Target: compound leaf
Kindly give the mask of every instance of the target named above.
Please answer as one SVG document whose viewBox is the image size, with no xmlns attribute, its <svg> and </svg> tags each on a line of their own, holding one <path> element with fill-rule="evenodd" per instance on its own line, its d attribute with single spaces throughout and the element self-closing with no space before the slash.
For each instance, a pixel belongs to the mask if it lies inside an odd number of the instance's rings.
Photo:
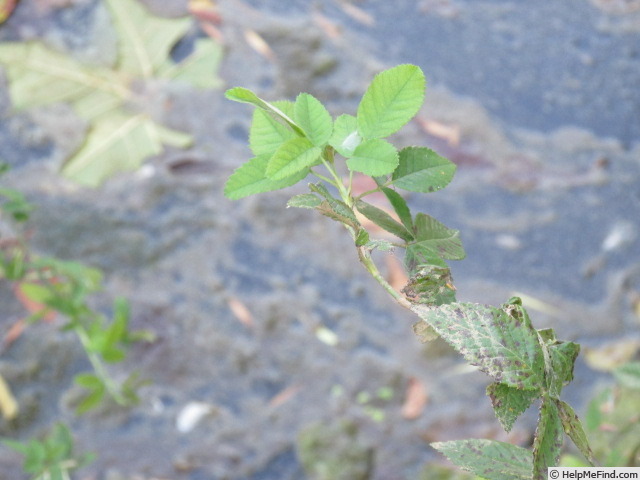
<svg viewBox="0 0 640 480">
<path fill-rule="evenodd" d="M 339 153 L 345 157 L 350 157 L 353 155 L 356 148 L 363 141 L 357 130 L 357 119 L 351 115 L 343 114 L 338 117 L 334 123 L 333 132 L 331 137 L 329 140 L 329 144 Z"/>
<path fill-rule="evenodd" d="M 372 205 L 361 200 L 356 202 L 356 207 L 359 212 L 374 223 L 387 231 L 408 242 L 413 239 L 413 234 L 403 225 L 395 220 L 386 212 Z"/>
<path fill-rule="evenodd" d="M 505 304 L 500 309 L 492 306 L 469 303 L 452 303 L 434 307 L 429 305 L 413 304 L 411 308 L 417 315 L 429 324 L 469 362 L 491 377 L 497 382 L 504 383 L 515 388 L 539 391 L 543 383 L 544 364 L 542 351 L 537 336 L 521 306 L 516 304 Z"/>
<path fill-rule="evenodd" d="M 278 121 L 269 113 L 262 109 L 256 109 L 254 112 L 249 134 L 249 144 L 252 151 L 256 156 L 264 154 L 268 154 L 272 155 L 284 142 L 299 137 L 289 126 Z M 282 111 L 288 116 L 293 116 L 293 103 L 286 101 L 273 102 L 274 106 Z"/>
<path fill-rule="evenodd" d="M 538 422 L 533 443 L 533 467 L 534 479 L 546 479 L 548 467 L 556 466 L 559 458 L 563 443 L 564 433 L 563 426 L 556 403 L 546 396 L 541 404 Z"/>
<path fill-rule="evenodd" d="M 394 171 L 398 164 L 398 154 L 394 146 L 385 140 L 379 139 L 363 140 L 355 149 L 351 158 L 347 158 L 347 165 L 350 170 L 360 172 L 370 176 L 379 176 L 388 174 Z"/>
<path fill-rule="evenodd" d="M 235 170 L 226 183 L 224 189 L 224 194 L 227 198 L 234 199 L 239 199 L 254 194 L 281 189 L 294 184 L 301 180 L 308 174 L 308 170 L 303 170 L 289 177 L 279 180 L 274 180 L 266 177 L 266 171 L 270 156 L 268 155 L 261 155 L 253 158 Z"/>
<path fill-rule="evenodd" d="M 322 152 L 319 148 L 315 146 L 306 138 L 301 137 L 297 137 L 287 141 L 278 148 L 269 161 L 266 172 L 267 177 L 277 181 L 295 174 L 300 171 L 308 169 L 318 161 Z"/>
<path fill-rule="evenodd" d="M 533 459 L 530 451 L 508 443 L 498 441 L 482 439 L 469 439 L 453 441 L 432 443 L 431 446 L 445 455 L 456 465 L 479 476 L 493 480 L 531 480 L 533 465 Z"/>
<path fill-rule="evenodd" d="M 399 154 L 399 164 L 397 168 L 393 173 L 392 179 L 395 186 L 405 190 L 425 193 L 440 190 L 450 183 L 456 171 L 456 165 L 447 159 L 439 155 L 431 149 L 424 147 L 408 147 L 401 150 Z"/>
<path fill-rule="evenodd" d="M 595 460 L 587 438 L 581 423 L 573 408 L 565 402 L 555 398 L 555 400 L 564 431 L 571 439 L 576 446 L 589 462 L 593 465 L 595 464 Z"/>
<path fill-rule="evenodd" d="M 487 388 L 487 395 L 489 396 L 496 415 L 506 432 L 510 431 L 516 419 L 527 410 L 533 401 L 540 393 L 535 390 L 524 390 L 511 387 L 503 383 L 492 383 Z"/>
<path fill-rule="evenodd" d="M 377 74 L 364 95 L 358 107 L 357 114 L 358 133 L 365 139 L 385 137 L 394 133 L 409 121 L 419 110 L 423 102 L 426 82 L 422 70 L 414 65 L 400 65 Z"/>
<path fill-rule="evenodd" d="M 302 93 L 296 98 L 294 110 L 294 117 L 296 122 L 302 129 L 313 145 L 320 147 L 327 143 L 332 133 L 332 120 L 329 113 L 321 102 L 311 95 L 306 93 Z"/>
<path fill-rule="evenodd" d="M 108 7 L 111 12 L 114 25 L 118 35 L 118 70 L 136 77 L 151 78 L 154 74 L 165 62 L 173 46 L 188 30 L 191 24 L 191 19 L 187 17 L 179 19 L 155 17 L 139 2 L 132 0 L 107 0 Z"/>
</svg>

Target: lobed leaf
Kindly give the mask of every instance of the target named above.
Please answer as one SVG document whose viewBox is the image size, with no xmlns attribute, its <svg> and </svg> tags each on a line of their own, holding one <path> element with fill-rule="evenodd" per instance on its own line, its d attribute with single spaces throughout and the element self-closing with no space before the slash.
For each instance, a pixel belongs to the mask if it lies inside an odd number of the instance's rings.
<svg viewBox="0 0 640 480">
<path fill-rule="evenodd" d="M 312 144 L 318 147 L 324 146 L 328 141 L 332 134 L 332 120 L 329 113 L 321 102 L 311 95 L 306 93 L 301 93 L 296 99 L 294 110 L 294 118 L 296 122 L 302 129 Z"/>
<path fill-rule="evenodd" d="M 445 455 L 456 465 L 479 476 L 493 480 L 531 480 L 533 463 L 531 452 L 523 448 L 504 442 L 482 439 L 468 439 L 453 441 L 432 443 L 431 446 Z"/>
<path fill-rule="evenodd" d="M 329 144 L 339 153 L 345 157 L 351 157 L 358 146 L 362 142 L 362 138 L 359 134 L 357 128 L 357 120 L 354 116 L 343 114 L 338 117 L 334 123 L 333 132 L 329 140 Z"/>
<path fill-rule="evenodd" d="M 575 445 L 589 462 L 593 467 L 595 464 L 595 459 L 592 451 L 589 445 L 586 434 L 578 417 L 572 407 L 565 402 L 555 398 L 555 400 L 561 422 L 565 433 L 569 436 Z"/>
<path fill-rule="evenodd" d="M 411 308 L 417 315 L 429 324 L 469 362 L 498 382 L 520 389 L 539 390 L 543 384 L 544 361 L 536 332 L 531 326 L 528 317 L 524 316 L 519 305 L 507 304 L 499 308 L 491 306 L 469 303 L 452 303 L 436 307 L 414 303 Z"/>
<path fill-rule="evenodd" d="M 255 157 L 236 169 L 226 182 L 224 189 L 224 194 L 227 198 L 234 199 L 242 198 L 251 195 L 281 189 L 293 185 L 307 176 L 309 170 L 302 170 L 291 176 L 280 180 L 274 180 L 266 177 L 266 171 L 270 156 L 268 155 L 261 155 Z"/>
<path fill-rule="evenodd" d="M 249 144 L 252 151 L 256 156 L 264 154 L 272 155 L 284 142 L 299 137 L 289 126 L 278 121 L 270 114 L 266 111 L 262 109 L 256 109 L 254 112 L 249 134 Z M 272 104 L 278 108 L 288 116 L 293 116 L 293 103 L 286 101 L 279 101 Z"/>
<path fill-rule="evenodd" d="M 296 174 L 301 171 L 308 171 L 308 168 L 317 163 L 322 153 L 321 149 L 313 145 L 307 138 L 299 137 L 286 141 L 280 146 L 269 160 L 266 171 L 266 176 L 273 180 L 281 180 Z"/>
<path fill-rule="evenodd" d="M 541 405 L 538 422 L 534 438 L 533 447 L 533 478 L 536 480 L 546 480 L 548 467 L 557 466 L 563 443 L 563 427 L 556 404 L 550 397 L 545 397 Z"/>
<path fill-rule="evenodd" d="M 374 223 L 387 231 L 408 242 L 413 239 L 413 234 L 403 225 L 395 220 L 386 212 L 372 205 L 361 200 L 358 200 L 355 206 L 359 212 Z"/>
<path fill-rule="evenodd" d="M 490 398 L 495 414 L 505 431 L 509 432 L 512 428 L 513 424 L 518 417 L 527 410 L 535 398 L 537 398 L 540 392 L 536 390 L 524 390 L 515 388 L 502 383 L 492 383 L 487 388 L 487 394 Z"/>
<path fill-rule="evenodd" d="M 347 158 L 347 165 L 350 170 L 360 172 L 370 176 L 377 176 L 389 174 L 394 171 L 398 164 L 398 154 L 394 146 L 385 140 L 379 139 L 363 140 L 355 149 L 351 158 Z"/>
<path fill-rule="evenodd" d="M 368 139 L 385 137 L 394 133 L 409 121 L 419 110 L 423 102 L 426 81 L 422 70 L 414 65 L 399 65 L 376 75 L 364 95 L 358 107 L 357 116 L 358 132 L 363 138 Z"/>
<path fill-rule="evenodd" d="M 426 193 L 440 190 L 450 183 L 456 171 L 456 165 L 447 159 L 439 155 L 431 149 L 424 147 L 408 147 L 401 150 L 399 154 L 399 164 L 397 168 L 393 173 L 392 179 L 395 186 L 409 191 Z"/>
</svg>

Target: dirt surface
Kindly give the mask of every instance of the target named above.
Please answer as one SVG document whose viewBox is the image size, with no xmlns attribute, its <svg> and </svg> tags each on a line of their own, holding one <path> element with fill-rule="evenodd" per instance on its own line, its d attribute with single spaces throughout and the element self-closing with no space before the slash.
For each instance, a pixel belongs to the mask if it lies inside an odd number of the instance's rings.
<svg viewBox="0 0 640 480">
<path fill-rule="evenodd" d="M 34 327 L 0 357 L 0 372 L 10 384 L 23 409 L 17 423 L 0 423 L 0 434 L 26 439 L 62 419 L 71 425 L 81 450 L 98 452 L 98 459 L 76 476 L 83 479 L 270 480 L 304 479 L 300 437 L 320 423 L 353 439 L 352 463 L 374 480 L 417 479 L 424 463 L 439 459 L 427 442 L 470 437 L 487 437 L 528 444 L 536 414 L 529 411 L 508 436 L 501 431 L 484 392 L 488 378 L 469 369 L 442 343 L 420 345 L 410 327 L 415 318 L 392 303 L 359 264 L 350 240 L 337 225 L 308 211 L 284 210 L 285 201 L 303 187 L 233 202 L 222 197 L 223 181 L 250 153 L 245 143 L 251 109 L 224 100 L 221 91 L 174 91 L 168 124 L 194 134 L 197 143 L 190 151 L 168 150 L 134 173 L 117 177 L 98 190 L 85 190 L 63 180 L 56 172 L 64 156 L 77 145 L 83 126 L 65 106 L 13 115 L 3 82 L 0 91 L 0 156 L 14 166 L 4 182 L 24 191 L 38 207 L 29 226 L 36 251 L 89 263 L 104 270 L 107 287 L 95 304 L 106 311 L 115 295 L 132 300 L 133 326 L 155 331 L 157 342 L 135 348 L 121 374 L 135 367 L 153 383 L 142 391 L 142 405 L 125 411 L 109 408 L 78 418 L 72 412 L 72 375 L 89 367 L 73 338 L 43 325 Z M 449 188 L 433 195 L 407 197 L 414 211 L 426 211 L 461 232 L 469 258 L 452 266 L 460 300 L 499 304 L 518 291 L 528 298 L 535 325 L 555 327 L 561 337 L 590 345 L 640 336 L 633 304 L 640 291 L 638 208 L 640 204 L 640 61 L 640 15 L 633 2 L 562 0 L 526 7 L 515 1 L 281 2 L 228 0 L 219 3 L 226 52 L 220 74 L 227 86 L 246 85 L 269 99 L 290 98 L 305 90 L 327 103 L 333 114 L 352 112 L 375 71 L 404 61 L 421 65 L 430 80 L 425 105 L 416 120 L 394 139 L 401 145 L 429 145 L 459 164 L 458 174 Z M 113 55 L 113 39 L 104 8 L 96 1 L 67 2 L 58 8 L 24 0 L 10 21 L 0 28 L 0 40 L 39 38 L 87 59 Z M 579 411 L 600 378 L 579 359 L 576 382 L 566 392 Z M 0 478 L 20 478 L 20 457 L 1 447 Z M 403 409 L 409 389 L 422 387 L 427 404 L 411 420 Z M 20 309 L 7 289 L 2 291 L 2 328 L 19 318 Z M 145 1 L 157 14 L 183 14 L 182 1 Z M 182 422 L 188 409 L 208 412 L 186 432 Z M 247 32 L 255 32 L 270 48 L 268 56 L 252 48 Z M 395 271 L 393 261 L 382 255 L 378 259 L 388 275 Z M 318 332 L 333 332 L 330 343 Z"/>
</svg>

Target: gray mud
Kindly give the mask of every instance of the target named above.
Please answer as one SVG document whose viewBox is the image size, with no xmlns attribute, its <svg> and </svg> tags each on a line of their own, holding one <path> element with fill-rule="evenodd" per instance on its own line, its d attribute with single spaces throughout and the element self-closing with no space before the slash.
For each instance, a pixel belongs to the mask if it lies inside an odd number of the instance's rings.
<svg viewBox="0 0 640 480">
<path fill-rule="evenodd" d="M 175 91 L 167 123 L 196 135 L 196 147 L 189 151 L 168 151 L 135 173 L 117 177 L 98 190 L 83 190 L 61 179 L 56 172 L 65 154 L 77 145 L 83 127 L 65 107 L 12 116 L 4 85 L 0 91 L 0 156 L 14 166 L 5 180 L 39 206 L 29 225 L 37 252 L 85 262 L 105 270 L 106 288 L 95 304 L 106 311 L 115 295 L 131 299 L 134 327 L 155 331 L 157 342 L 135 347 L 121 374 L 135 367 L 153 383 L 142 390 L 142 405 L 125 411 L 108 407 L 78 419 L 73 413 L 72 375 L 89 367 L 73 338 L 42 325 L 30 330 L 0 358 L 0 371 L 11 385 L 23 412 L 15 424 L 0 423 L 0 434 L 27 439 L 60 418 L 71 425 L 81 450 L 98 452 L 98 459 L 77 476 L 84 479 L 281 480 L 305 478 L 295 440 L 319 422 L 353 439 L 353 459 L 375 480 L 416 479 L 424 463 L 438 459 L 427 442 L 468 437 L 488 437 L 528 444 L 536 416 L 529 411 L 508 436 L 501 431 L 484 393 L 488 378 L 467 368 L 453 352 L 440 343 L 421 345 L 411 331 L 412 317 L 388 299 L 360 266 L 350 241 L 338 225 L 310 212 L 283 208 L 290 195 L 305 191 L 300 187 L 230 203 L 221 193 L 225 179 L 250 153 L 245 144 L 251 109 L 224 100 L 220 92 Z M 411 207 L 430 213 L 461 232 L 469 258 L 452 266 L 460 299 L 497 304 L 519 291 L 547 307 L 530 310 L 536 325 L 555 327 L 561 337 L 595 345 L 605 340 L 640 337 L 631 301 L 640 289 L 639 241 L 640 169 L 639 12 L 621 5 L 616 11 L 609 2 L 553 1 L 531 7 L 512 1 L 355 2 L 360 16 L 337 2 L 246 2 L 231 0 L 220 4 L 226 48 L 221 74 L 227 86 L 244 85 L 273 100 L 308 91 L 327 103 L 333 113 L 352 112 L 373 74 L 386 66 L 408 61 L 422 66 L 430 80 L 424 110 L 396 139 L 400 145 L 430 145 L 459 164 L 458 174 L 449 189 L 429 196 L 408 196 Z M 107 18 L 98 2 L 80 1 L 44 17 L 27 1 L 0 31 L 1 40 L 38 37 L 89 58 L 99 57 L 96 45 L 113 46 Z M 409 421 L 400 413 L 411 378 L 423 382 L 429 399 L 420 417 Z M 599 378 L 579 360 L 577 380 L 566 392 L 579 411 Z M 194 401 L 210 412 L 188 432 L 178 432 L 176 418 Z M 18 455 L 0 449 L 0 478 L 20 478 Z M 275 61 L 261 56 L 244 41 L 247 28 L 260 34 L 275 53 Z M 2 292 L 2 328 L 21 316 L 7 291 Z M 229 306 L 239 300 L 252 313 L 253 325 L 240 323 Z M 157 13 L 180 14 L 182 2 L 148 2 Z M 324 344 L 316 333 L 323 328 L 335 333 L 337 345 Z M 386 386 L 394 392 L 391 398 L 374 398 Z M 373 418 L 371 407 L 383 412 L 382 420 Z M 430 126 L 447 126 L 446 135 Z M 362 404 L 363 391 L 374 399 Z"/>
</svg>

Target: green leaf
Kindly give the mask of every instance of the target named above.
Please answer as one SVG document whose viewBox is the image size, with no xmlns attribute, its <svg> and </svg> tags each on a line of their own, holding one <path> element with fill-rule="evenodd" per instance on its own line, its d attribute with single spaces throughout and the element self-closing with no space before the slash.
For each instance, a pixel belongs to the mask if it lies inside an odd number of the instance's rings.
<svg viewBox="0 0 640 480">
<path fill-rule="evenodd" d="M 298 137 L 287 141 L 280 146 L 269 160 L 266 171 L 266 176 L 273 180 L 281 180 L 296 174 L 301 171 L 306 171 L 318 161 L 322 152 L 319 148 L 315 146 L 306 138 Z"/>
<path fill-rule="evenodd" d="M 498 441 L 481 439 L 468 439 L 464 440 L 431 443 L 431 446 L 445 455 L 456 465 L 479 476 L 493 480 L 532 480 L 533 463 L 531 452 L 523 448 L 507 443 Z"/>
<path fill-rule="evenodd" d="M 358 130 L 361 136 L 366 139 L 386 137 L 396 132 L 412 118 L 419 110 L 423 102 L 426 82 L 422 70 L 414 65 L 401 65 L 379 73 L 373 80 L 364 95 L 358 107 L 357 116 Z"/>
<path fill-rule="evenodd" d="M 389 201 L 403 224 L 409 231 L 413 231 L 414 226 L 410 210 L 404 198 L 398 193 L 394 190 L 390 188 L 382 187 L 381 189 Z"/>
<path fill-rule="evenodd" d="M 118 70 L 136 77 L 149 78 L 163 65 L 168 57 L 173 46 L 190 28 L 192 20 L 187 17 L 178 19 L 172 18 L 163 18 L 152 16 L 148 10 L 139 2 L 134 0 L 107 0 L 107 5 L 112 15 L 113 23 L 118 35 Z"/>
<path fill-rule="evenodd" d="M 358 247 L 363 246 L 369 243 L 370 239 L 369 234 L 364 228 L 362 228 L 357 232 L 355 240 L 355 245 Z"/>
<path fill-rule="evenodd" d="M 310 184 L 309 187 L 312 191 L 319 194 L 326 199 L 316 208 L 320 213 L 332 219 L 352 227 L 356 231 L 360 231 L 360 225 L 355 216 L 351 208 L 343 202 L 333 197 L 324 185 L 320 183 L 315 184 Z"/>
<path fill-rule="evenodd" d="M 576 446 L 593 467 L 595 464 L 595 460 L 586 435 L 579 419 L 575 412 L 570 405 L 565 402 L 558 399 L 555 399 L 556 404 L 564 431 L 571 439 Z"/>
<path fill-rule="evenodd" d="M 193 52 L 186 58 L 177 64 L 166 60 L 165 65 L 158 71 L 158 75 L 173 80 L 191 85 L 195 87 L 205 89 L 219 87 L 222 83 L 216 72 L 222 57 L 222 47 L 207 37 L 196 40 Z"/>
<path fill-rule="evenodd" d="M 264 110 L 260 109 L 256 109 L 253 114 L 253 118 L 249 134 L 249 144 L 252 151 L 256 156 L 264 154 L 272 155 L 284 142 L 299 137 L 289 126 L 278 121 L 270 114 Z M 293 116 L 293 103 L 285 101 L 279 101 L 272 104 L 289 116 Z"/>
<path fill-rule="evenodd" d="M 360 172 L 370 176 L 378 176 L 388 174 L 394 171 L 398 164 L 398 154 L 394 146 L 385 140 L 379 139 L 366 140 L 359 144 L 355 149 L 352 157 L 347 159 L 347 165 L 350 170 Z"/>
<path fill-rule="evenodd" d="M 563 443 L 564 434 L 563 427 L 556 404 L 549 397 L 543 398 L 533 444 L 533 467 L 535 479 L 547 479 L 547 467 L 557 466 Z"/>
<path fill-rule="evenodd" d="M 527 410 L 535 398 L 539 395 L 539 391 L 533 390 L 525 390 L 514 388 L 502 383 L 492 383 L 487 388 L 487 395 L 489 396 L 496 415 L 505 431 L 510 432 L 514 422 L 523 412 Z"/>
<path fill-rule="evenodd" d="M 387 231 L 408 242 L 413 239 L 412 233 L 403 225 L 399 223 L 384 211 L 376 207 L 361 200 L 356 201 L 356 207 L 360 213 L 377 225 Z"/>
<path fill-rule="evenodd" d="M 432 150 L 424 147 L 408 147 L 401 150 L 399 154 L 399 164 L 397 168 L 393 173 L 392 179 L 395 186 L 405 190 L 425 193 L 440 190 L 450 183 L 456 171 L 456 165 L 447 159 L 440 156 Z"/>
<path fill-rule="evenodd" d="M 545 345 L 551 363 L 547 369 L 547 377 L 546 381 L 548 390 L 552 396 L 559 397 L 563 387 L 573 380 L 573 371 L 575 362 L 580 350 L 580 345 L 572 342 L 561 342 L 557 341 L 553 344 L 549 345 Z"/>
<path fill-rule="evenodd" d="M 291 198 L 287 203 L 287 208 L 290 207 L 304 208 L 313 209 L 317 208 L 323 201 L 313 194 L 299 194 Z"/>
<path fill-rule="evenodd" d="M 35 283 L 22 282 L 19 287 L 23 294 L 33 301 L 45 305 L 47 305 L 50 301 L 56 294 L 49 288 L 43 285 Z"/>
<path fill-rule="evenodd" d="M 63 166 L 62 173 L 67 177 L 81 184 L 94 187 L 100 184 L 115 173 L 137 169 L 146 158 L 160 153 L 163 149 L 163 143 L 177 144 L 182 147 L 191 143 L 191 137 L 186 134 L 169 130 L 155 123 L 144 115 L 127 116 L 113 111 L 113 113 L 103 116 L 95 122 L 82 146 Z"/>
<path fill-rule="evenodd" d="M 370 250 L 376 249 L 382 251 L 391 251 L 395 248 L 394 244 L 385 240 L 375 239 L 376 240 L 371 240 L 364 245 Z"/>
<path fill-rule="evenodd" d="M 640 362 L 630 362 L 617 368 L 613 372 L 613 374 L 616 379 L 621 385 L 634 390 L 640 390 Z"/>
<path fill-rule="evenodd" d="M 294 117 L 296 122 L 302 129 L 311 143 L 318 147 L 322 147 L 330 139 L 332 132 L 332 120 L 329 113 L 321 102 L 311 95 L 306 93 L 301 93 L 296 99 L 294 110 Z"/>
<path fill-rule="evenodd" d="M 520 389 L 539 390 L 543 384 L 544 363 L 543 356 L 536 332 L 531 326 L 530 321 L 519 305 L 504 305 L 500 308 L 472 303 L 452 303 L 436 307 L 414 303 L 411 308 L 417 315 L 429 324 L 469 362 L 498 382 Z"/>
<path fill-rule="evenodd" d="M 345 157 L 351 157 L 356 149 L 362 141 L 362 139 L 357 130 L 357 120 L 354 116 L 343 114 L 336 119 L 333 129 L 333 133 L 328 143 L 339 153 Z"/>
<path fill-rule="evenodd" d="M 465 252 L 459 237 L 459 231 L 450 229 L 429 215 L 418 213 L 415 218 L 414 223 L 415 236 L 416 240 L 410 243 L 407 248 L 405 262 L 411 271 L 414 269 L 414 265 L 438 263 L 437 259 L 459 260 L 465 258 Z"/>
<path fill-rule="evenodd" d="M 266 101 L 258 97 L 255 93 L 248 89 L 241 87 L 236 87 L 226 91 L 225 95 L 229 100 L 251 104 L 260 108 L 267 112 L 279 121 L 287 125 L 300 136 L 305 136 L 304 131 L 295 123 L 291 117 L 286 114 L 280 109 L 273 104 Z"/>
<path fill-rule="evenodd" d="M 251 195 L 281 189 L 293 185 L 307 176 L 309 170 L 303 170 L 289 177 L 279 180 L 270 179 L 266 177 L 266 171 L 270 156 L 268 155 L 260 155 L 250 160 L 235 170 L 226 183 L 224 189 L 224 195 L 228 198 L 235 200 Z"/>
<path fill-rule="evenodd" d="M 455 302 L 456 298 L 455 294 L 456 290 L 453 284 L 450 268 L 432 265 L 428 265 L 422 267 L 412 276 L 407 284 L 401 291 L 411 303 L 433 306 L 438 306 Z"/>
<path fill-rule="evenodd" d="M 95 374 L 85 373 L 81 374 L 77 374 L 74 378 L 74 382 L 78 385 L 85 388 L 90 389 L 102 388 L 103 384 L 102 380 L 98 378 Z"/>
</svg>

